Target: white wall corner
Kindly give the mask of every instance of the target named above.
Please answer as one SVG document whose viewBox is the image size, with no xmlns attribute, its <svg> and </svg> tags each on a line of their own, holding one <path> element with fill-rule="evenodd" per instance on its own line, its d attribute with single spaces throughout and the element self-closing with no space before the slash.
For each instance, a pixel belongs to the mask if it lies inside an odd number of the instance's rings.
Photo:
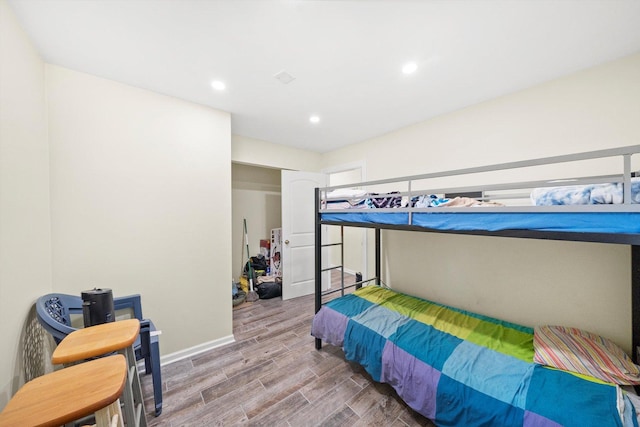
<svg viewBox="0 0 640 427">
<path fill-rule="evenodd" d="M 2 411 L 5 407 L 9 401 L 12 395 L 11 390 L 12 392 L 12 382 L 10 382 L 1 387 L 0 390 L 0 411 Z"/>
</svg>

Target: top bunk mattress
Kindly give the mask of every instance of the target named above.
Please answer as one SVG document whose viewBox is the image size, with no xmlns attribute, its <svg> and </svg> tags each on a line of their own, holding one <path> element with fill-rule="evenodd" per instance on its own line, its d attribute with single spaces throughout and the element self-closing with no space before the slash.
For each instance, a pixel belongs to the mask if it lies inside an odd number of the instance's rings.
<svg viewBox="0 0 640 427">
<path fill-rule="evenodd" d="M 326 212 L 321 214 L 322 221 L 364 224 L 377 224 L 397 226 L 408 225 L 429 229 L 447 231 L 482 231 L 493 232 L 509 230 L 520 230 L 546 232 L 590 233 L 615 234 L 640 234 L 640 212 L 603 212 L 553 213 L 549 212 L 533 213 L 523 213 L 477 212 L 461 213 L 433 212 L 425 213 L 421 212 L 407 213 L 389 213 L 359 212 Z"/>
<path fill-rule="evenodd" d="M 494 233 L 517 230 L 524 237 L 522 232 L 559 233 L 561 237 L 546 236 L 542 238 L 557 238 L 571 240 L 609 241 L 606 236 L 617 235 L 627 236 L 621 240 L 609 239 L 615 243 L 640 243 L 640 179 L 631 173 L 631 156 L 640 152 L 640 145 L 579 154 L 427 174 L 387 180 L 373 181 L 357 184 L 358 189 L 339 187 L 318 189 L 318 216 L 321 222 L 337 224 L 342 223 L 383 228 L 400 228 L 408 226 L 412 228 L 437 231 Z M 581 177 L 573 179 L 542 180 L 448 188 L 428 188 L 424 191 L 410 190 L 431 180 L 469 174 L 473 183 L 473 174 L 524 168 L 553 165 L 564 167 L 563 163 L 577 161 L 606 159 L 623 160 L 615 171 L 607 175 Z M 409 190 L 374 193 L 370 189 L 381 184 L 385 186 L 405 186 Z M 599 235 L 593 238 L 581 238 L 578 234 Z M 456 194 L 473 194 L 472 198 Z M 569 181 L 572 185 L 557 185 Z"/>
</svg>

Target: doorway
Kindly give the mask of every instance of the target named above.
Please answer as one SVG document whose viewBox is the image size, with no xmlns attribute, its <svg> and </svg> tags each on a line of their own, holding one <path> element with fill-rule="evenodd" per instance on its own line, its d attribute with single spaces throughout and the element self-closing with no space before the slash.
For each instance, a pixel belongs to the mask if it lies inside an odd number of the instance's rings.
<svg viewBox="0 0 640 427">
<path fill-rule="evenodd" d="M 258 254 L 260 246 L 260 240 L 268 240 L 272 229 L 281 227 L 281 186 L 280 179 L 281 173 L 280 169 L 263 167 L 236 163 L 232 163 L 232 266 L 233 280 L 238 282 L 247 259 L 246 247 L 242 245 L 244 236 L 243 219 L 247 220 L 249 243 L 252 257 Z"/>
<path fill-rule="evenodd" d="M 257 254 L 260 247 L 260 240 L 270 240 L 271 229 L 282 228 L 282 201 L 281 169 L 236 163 L 232 163 L 232 263 L 233 280 L 238 281 L 247 260 L 246 247 L 243 247 L 243 219 L 247 218 L 249 245 L 252 256 Z M 367 276 L 367 256 L 369 236 L 366 229 L 346 227 L 344 235 L 345 272 L 351 275 L 361 271 L 365 279 Z M 355 184 L 366 180 L 365 165 L 363 161 L 336 166 L 321 171 L 328 176 L 328 185 Z M 330 253 L 326 258 L 331 266 L 340 265 L 340 253 L 338 247 L 329 248 Z M 331 241 L 339 241 L 339 227 L 330 227 L 330 233 L 326 234 Z M 309 271 L 309 277 L 313 277 L 313 272 Z"/>
</svg>

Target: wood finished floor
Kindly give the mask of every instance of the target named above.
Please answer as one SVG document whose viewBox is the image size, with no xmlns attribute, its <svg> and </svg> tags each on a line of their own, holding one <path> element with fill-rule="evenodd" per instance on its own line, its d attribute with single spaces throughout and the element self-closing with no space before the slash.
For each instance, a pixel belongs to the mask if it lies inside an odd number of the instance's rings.
<svg viewBox="0 0 640 427">
<path fill-rule="evenodd" d="M 236 342 L 163 367 L 164 399 L 163 413 L 157 418 L 152 415 L 152 389 L 150 376 L 143 376 L 144 393 L 147 398 L 147 418 L 149 426 L 221 426 L 241 424 L 259 426 L 434 426 L 428 420 L 407 407 L 390 386 L 375 383 L 359 365 L 346 362 L 341 349 L 326 345 L 319 351 L 315 350 L 314 339 L 310 335 L 310 327 L 314 309 L 313 295 L 286 301 L 280 299 L 262 300 L 236 308 L 233 313 L 233 329 Z"/>
</svg>

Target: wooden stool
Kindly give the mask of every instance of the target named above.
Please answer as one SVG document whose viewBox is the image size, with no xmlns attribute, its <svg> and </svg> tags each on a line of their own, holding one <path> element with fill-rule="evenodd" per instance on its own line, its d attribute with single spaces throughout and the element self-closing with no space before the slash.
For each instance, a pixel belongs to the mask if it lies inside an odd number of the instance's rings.
<svg viewBox="0 0 640 427">
<path fill-rule="evenodd" d="M 127 426 L 146 427 L 147 423 L 141 387 L 133 345 L 139 333 L 140 325 L 139 320 L 135 319 L 126 320 L 107 323 L 76 330 L 63 339 L 52 354 L 52 364 L 68 364 L 118 351 L 126 357 L 127 365 L 127 380 L 123 394 L 125 418 Z"/>
<path fill-rule="evenodd" d="M 110 426 L 112 417 L 108 412 L 119 410 L 119 398 L 124 388 L 127 370 L 125 358 L 121 355 L 113 355 L 49 373 L 32 380 L 19 389 L 0 414 L 0 426 L 58 426 L 90 415 L 95 413 L 97 427 Z"/>
</svg>

